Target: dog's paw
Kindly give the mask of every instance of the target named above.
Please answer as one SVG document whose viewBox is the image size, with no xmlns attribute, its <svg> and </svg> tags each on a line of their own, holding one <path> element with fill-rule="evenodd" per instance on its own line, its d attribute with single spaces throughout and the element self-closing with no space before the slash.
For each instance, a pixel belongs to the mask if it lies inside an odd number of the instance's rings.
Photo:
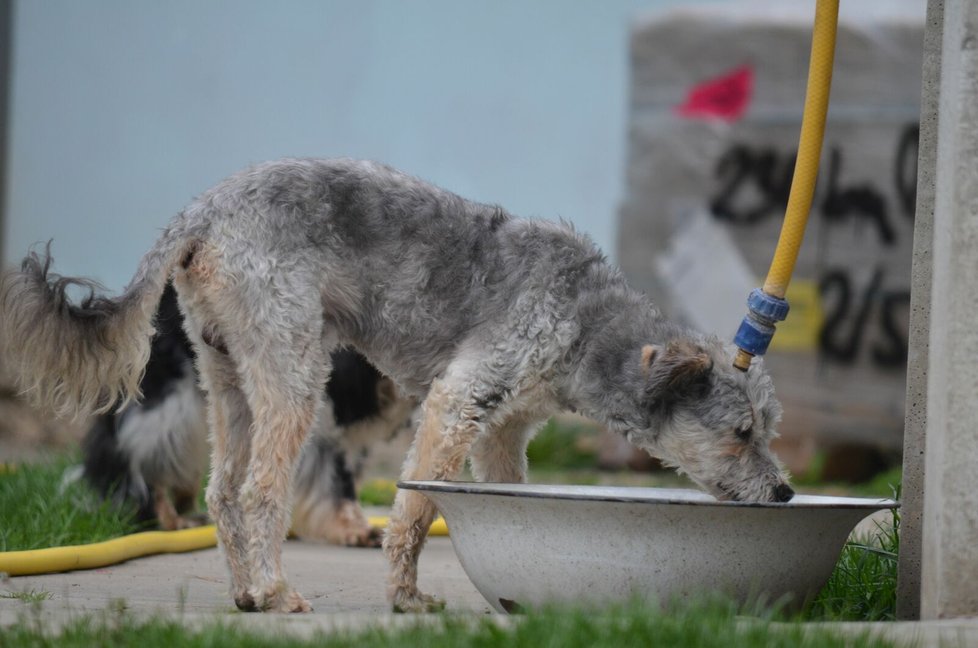
<svg viewBox="0 0 978 648">
<path fill-rule="evenodd" d="M 304 613 L 312 611 L 312 607 L 304 597 L 296 591 L 283 584 L 278 586 L 273 586 L 260 591 L 253 588 L 248 593 L 254 602 L 254 609 L 266 612 L 283 613 Z"/>
<path fill-rule="evenodd" d="M 340 546 L 377 548 L 382 546 L 383 529 L 372 527 L 357 501 L 348 500 L 336 505 L 320 502 L 315 506 L 301 505 L 294 513 L 292 528 L 292 533 L 303 540 L 321 541 Z"/>
<path fill-rule="evenodd" d="M 258 611 L 258 608 L 253 597 L 249 592 L 246 591 L 241 593 L 232 595 L 236 606 L 236 607 L 243 612 L 254 612 Z"/>
<path fill-rule="evenodd" d="M 442 611 L 446 605 L 445 601 L 431 595 L 425 594 L 414 588 L 397 588 L 391 597 L 392 609 L 395 613 L 429 613 Z"/>
<path fill-rule="evenodd" d="M 312 608 L 309 602 L 300 594 L 297 591 L 293 590 L 281 598 L 279 606 L 275 609 L 270 611 L 289 613 L 305 613 L 312 612 Z"/>
<path fill-rule="evenodd" d="M 360 547 L 380 547 L 383 539 L 383 530 L 371 526 L 358 503 L 354 501 L 347 501 L 339 506 L 326 532 L 329 540 L 338 545 Z"/>
<path fill-rule="evenodd" d="M 342 544 L 346 546 L 357 547 L 381 548 L 383 539 L 383 529 L 369 526 L 347 536 Z"/>
<path fill-rule="evenodd" d="M 361 547 L 378 548 L 382 546 L 383 536 L 383 530 L 378 528 L 372 527 L 367 524 L 354 526 L 342 527 L 339 525 L 334 526 L 329 532 L 326 538 L 328 543 L 346 547 Z"/>
</svg>

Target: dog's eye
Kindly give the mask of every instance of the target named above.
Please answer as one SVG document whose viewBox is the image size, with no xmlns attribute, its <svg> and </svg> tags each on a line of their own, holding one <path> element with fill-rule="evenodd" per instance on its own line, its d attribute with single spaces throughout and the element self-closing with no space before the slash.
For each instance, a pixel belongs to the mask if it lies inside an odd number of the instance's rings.
<svg viewBox="0 0 978 648">
<path fill-rule="evenodd" d="M 735 433 L 739 439 L 746 442 L 750 440 L 752 435 L 752 426 L 748 425 L 741 428 L 737 429 Z"/>
</svg>

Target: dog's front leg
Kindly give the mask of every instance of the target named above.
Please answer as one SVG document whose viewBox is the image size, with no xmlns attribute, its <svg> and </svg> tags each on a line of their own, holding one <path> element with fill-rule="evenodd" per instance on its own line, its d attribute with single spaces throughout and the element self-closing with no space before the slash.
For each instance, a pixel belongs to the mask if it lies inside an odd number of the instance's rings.
<svg viewBox="0 0 978 648">
<path fill-rule="evenodd" d="M 463 396 L 453 393 L 443 381 L 435 381 L 423 405 L 423 417 L 401 476 L 405 480 L 450 480 L 456 477 L 463 466 L 470 447 L 478 435 L 480 428 L 479 417 L 480 411 Z M 444 602 L 420 591 L 417 586 L 417 567 L 419 555 L 436 512 L 434 505 L 423 495 L 414 491 L 399 490 L 383 546 L 391 568 L 388 594 L 395 612 L 414 612 L 435 611 L 444 608 Z"/>
</svg>

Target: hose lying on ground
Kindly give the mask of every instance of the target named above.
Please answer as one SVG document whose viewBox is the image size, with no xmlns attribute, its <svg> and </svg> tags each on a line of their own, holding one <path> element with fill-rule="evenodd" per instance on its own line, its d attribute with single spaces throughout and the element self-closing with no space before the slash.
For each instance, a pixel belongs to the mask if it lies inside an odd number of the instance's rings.
<svg viewBox="0 0 978 648">
<path fill-rule="evenodd" d="M 104 567 L 145 556 L 167 553 L 180 553 L 209 548 L 216 546 L 216 532 L 213 524 L 196 528 L 174 531 L 154 531 L 142 532 L 91 544 L 18 551 L 0 552 L 0 572 L 13 576 L 34 575 Z M 448 530 L 443 519 L 438 518 L 432 525 L 429 535 L 448 536 Z M 375 527 L 386 527 L 389 517 L 371 517 L 368 522 Z"/>
</svg>

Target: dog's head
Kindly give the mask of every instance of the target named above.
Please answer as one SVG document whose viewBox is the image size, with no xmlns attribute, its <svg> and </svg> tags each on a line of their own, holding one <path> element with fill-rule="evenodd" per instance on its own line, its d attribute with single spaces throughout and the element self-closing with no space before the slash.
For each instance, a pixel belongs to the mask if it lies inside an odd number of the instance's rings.
<svg viewBox="0 0 978 648">
<path fill-rule="evenodd" d="M 770 378 L 757 358 L 746 373 L 732 367 L 733 352 L 716 338 L 706 340 L 680 339 L 662 346 L 648 345 L 641 349 L 640 365 L 642 390 L 639 400 L 648 425 L 628 433 L 630 441 L 687 475 L 708 492 L 722 500 L 786 502 L 794 495 L 781 466 L 769 448 L 782 412 Z"/>
</svg>

